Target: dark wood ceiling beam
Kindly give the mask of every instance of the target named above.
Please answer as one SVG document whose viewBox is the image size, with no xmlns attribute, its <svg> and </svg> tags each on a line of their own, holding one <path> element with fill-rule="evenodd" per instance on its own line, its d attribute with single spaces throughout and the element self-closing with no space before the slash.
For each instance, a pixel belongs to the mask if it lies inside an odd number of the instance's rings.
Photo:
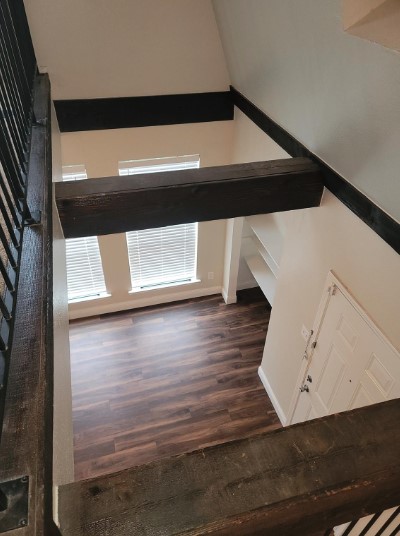
<svg viewBox="0 0 400 536">
<path fill-rule="evenodd" d="M 266 536 L 310 535 L 342 523 L 398 505 L 400 501 L 400 467 L 398 460 L 400 401 L 395 400 L 306 422 L 270 433 L 227 443 L 133 468 L 117 473 L 60 487 L 59 510 L 62 536 L 77 536 L 89 534 L 120 536 L 130 534 L 171 535 Z"/>
<path fill-rule="evenodd" d="M 315 154 L 303 145 L 287 131 L 275 122 L 253 103 L 233 87 L 231 86 L 232 97 L 235 105 L 251 120 L 273 140 L 278 144 L 289 154 L 294 157 L 308 157 L 319 166 L 323 177 L 324 186 L 329 190 L 357 216 L 400 255 L 400 223 L 393 218 L 347 180 L 331 168 Z"/>
<path fill-rule="evenodd" d="M 185 170 L 153 174 L 102 178 L 56 184 L 56 198 L 64 233 L 66 238 L 117 233 L 140 229 L 198 221 L 203 221 L 306 208 L 319 206 L 323 189 L 322 178 L 318 166 L 305 157 L 272 161 L 203 168 L 196 170 Z"/>
<path fill-rule="evenodd" d="M 61 132 L 69 132 L 142 127 L 233 120 L 234 114 L 232 97 L 230 91 L 215 92 L 129 97 L 68 100 L 55 101 L 55 107 Z"/>
</svg>

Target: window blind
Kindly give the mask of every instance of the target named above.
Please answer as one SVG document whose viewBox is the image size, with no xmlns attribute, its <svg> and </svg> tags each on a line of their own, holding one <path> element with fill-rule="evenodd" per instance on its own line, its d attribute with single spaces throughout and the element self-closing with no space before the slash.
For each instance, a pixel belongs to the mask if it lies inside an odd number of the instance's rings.
<svg viewBox="0 0 400 536">
<path fill-rule="evenodd" d="M 66 253 L 68 297 L 68 302 L 81 300 L 87 298 L 99 296 L 107 293 L 106 289 L 101 259 L 97 236 L 93 236 L 66 240 Z M 86 167 L 80 164 L 75 166 L 63 166 L 63 181 L 70 181 L 87 179 Z"/>
<path fill-rule="evenodd" d="M 106 293 L 106 289 L 97 236 L 93 236 L 66 240 L 67 274 L 68 296 L 69 301 L 98 296 Z"/>
<path fill-rule="evenodd" d="M 165 286 L 192 281 L 196 278 L 197 256 L 197 246 L 198 224 L 194 223 L 178 225 L 130 232 L 126 233 L 131 278 L 132 290 L 143 290 L 160 286 Z M 119 175 L 131 175 L 143 173 L 151 173 L 199 168 L 200 162 L 199 155 L 186 156 L 119 162 Z"/>
<path fill-rule="evenodd" d="M 125 161 L 119 162 L 119 172 L 120 176 L 123 176 L 146 173 L 153 173 L 169 171 L 175 171 L 187 169 L 194 169 L 199 168 L 200 160 L 199 155 L 185 155 L 187 156 L 170 157 L 151 159 Z"/>
<path fill-rule="evenodd" d="M 132 290 L 190 281 L 196 277 L 197 242 L 197 223 L 191 223 L 137 231 L 127 233 L 127 239 L 132 287 Z"/>
<path fill-rule="evenodd" d="M 72 165 L 68 166 L 63 166 L 62 169 L 62 177 L 63 181 L 68 181 L 83 180 L 88 178 L 86 170 L 84 165 Z"/>
</svg>

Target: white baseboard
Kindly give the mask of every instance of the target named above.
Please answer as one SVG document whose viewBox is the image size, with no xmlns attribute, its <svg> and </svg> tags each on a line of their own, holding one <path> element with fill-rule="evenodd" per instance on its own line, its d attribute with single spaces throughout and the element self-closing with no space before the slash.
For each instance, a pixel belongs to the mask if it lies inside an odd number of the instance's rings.
<svg viewBox="0 0 400 536">
<path fill-rule="evenodd" d="M 264 372 L 260 366 L 258 369 L 258 374 L 263 385 L 267 393 L 276 412 L 283 426 L 285 426 L 287 421 L 287 417 L 286 417 L 285 413 L 280 405 L 276 396 Z"/>
<path fill-rule="evenodd" d="M 237 285 L 237 291 L 249 289 L 258 287 L 259 286 L 257 282 L 253 279 L 246 282 L 243 282 Z M 237 297 L 236 293 L 233 295 L 228 295 L 225 289 L 223 288 L 221 293 L 226 304 L 230 304 L 237 303 Z"/>
<path fill-rule="evenodd" d="M 90 302 L 81 302 L 89 305 L 76 308 L 73 306 L 69 308 L 69 316 L 70 320 L 95 316 L 102 314 L 110 313 L 172 302 L 223 293 L 220 286 L 214 286 L 216 287 L 200 288 L 169 293 L 160 295 L 147 296 L 139 298 L 132 293 L 132 299 L 122 302 L 112 302 L 112 296 Z"/>
</svg>

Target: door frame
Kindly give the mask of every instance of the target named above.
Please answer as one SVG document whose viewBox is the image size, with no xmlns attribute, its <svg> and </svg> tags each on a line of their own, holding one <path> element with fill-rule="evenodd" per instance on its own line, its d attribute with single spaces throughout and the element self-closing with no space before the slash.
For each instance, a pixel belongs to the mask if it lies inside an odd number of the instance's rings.
<svg viewBox="0 0 400 536">
<path fill-rule="evenodd" d="M 330 301 L 335 292 L 340 291 L 356 311 L 380 339 L 398 354 L 400 350 L 395 347 L 381 330 L 374 320 L 366 311 L 342 281 L 337 276 L 333 270 L 330 270 L 326 279 L 321 298 L 312 328 L 312 335 L 306 345 L 303 358 L 292 399 L 289 407 L 288 416 L 285 423 L 285 426 L 291 425 L 295 412 L 300 394 L 300 387 L 305 381 L 307 373 L 312 362 L 314 351 Z"/>
</svg>

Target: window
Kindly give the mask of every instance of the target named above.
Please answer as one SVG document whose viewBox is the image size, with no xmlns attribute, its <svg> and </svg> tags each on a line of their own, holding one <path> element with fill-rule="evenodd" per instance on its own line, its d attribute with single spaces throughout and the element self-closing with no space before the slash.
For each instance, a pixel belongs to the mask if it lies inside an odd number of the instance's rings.
<svg viewBox="0 0 400 536">
<path fill-rule="evenodd" d="M 68 289 L 68 301 L 71 302 L 103 296 L 107 294 L 97 236 L 92 236 L 66 240 L 67 281 Z M 63 180 L 66 181 L 87 179 L 87 174 L 84 166 L 63 166 Z"/>
<path fill-rule="evenodd" d="M 92 236 L 66 240 L 67 272 L 68 296 L 68 301 L 80 300 L 91 297 L 96 297 L 106 294 L 106 290 L 101 259 L 97 236 Z"/>
<path fill-rule="evenodd" d="M 193 223 L 136 231 L 127 233 L 127 243 L 128 247 L 132 290 L 142 290 L 147 288 L 193 281 L 196 277 L 197 223 Z"/>
<path fill-rule="evenodd" d="M 172 157 L 138 160 L 123 161 L 119 163 L 119 175 L 122 176 L 133 175 L 143 173 L 154 173 L 168 171 L 176 171 L 186 169 L 196 169 L 200 167 L 200 159 L 199 155 L 185 155 L 187 156 Z"/>
<path fill-rule="evenodd" d="M 87 179 L 87 173 L 84 165 L 70 165 L 68 166 L 63 166 L 62 169 L 62 180 L 65 181 L 71 181 Z"/>
<path fill-rule="evenodd" d="M 191 282 L 196 280 L 198 223 L 194 223 L 184 224 L 130 232 L 126 233 L 131 277 L 132 291 L 136 291 Z M 136 174 L 199 168 L 200 164 L 199 155 L 162 158 L 147 160 L 128 161 L 119 163 L 119 175 L 132 175 Z"/>
</svg>

